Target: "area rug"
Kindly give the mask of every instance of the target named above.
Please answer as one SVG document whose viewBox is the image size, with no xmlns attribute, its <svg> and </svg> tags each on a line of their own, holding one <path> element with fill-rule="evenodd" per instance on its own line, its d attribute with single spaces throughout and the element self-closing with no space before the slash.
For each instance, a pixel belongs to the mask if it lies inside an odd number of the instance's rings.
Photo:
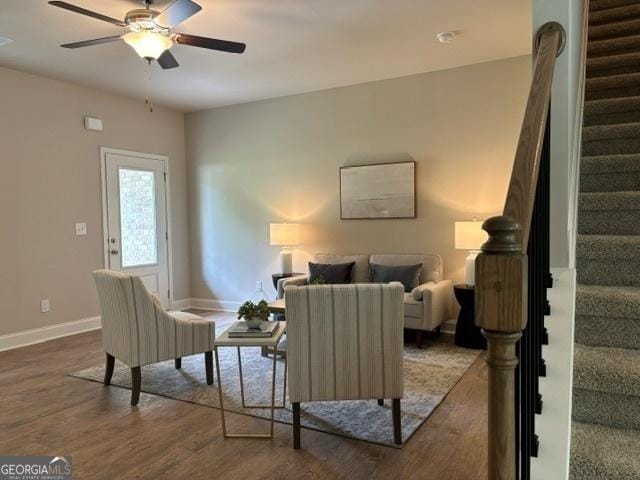
<svg viewBox="0 0 640 480">
<path fill-rule="evenodd" d="M 401 406 L 402 439 L 404 445 L 433 412 L 476 359 L 480 352 L 461 348 L 449 343 L 439 342 L 430 342 L 422 349 L 407 345 L 405 349 L 404 376 L 405 391 Z M 305 428 L 388 446 L 396 447 L 393 441 L 391 402 L 387 400 L 382 408 L 375 400 L 362 401 L 310 402 L 301 404 L 301 426 Z M 173 360 L 142 367 L 142 391 L 148 393 L 219 409 L 217 377 L 213 386 L 206 386 L 203 355 L 182 358 L 182 370 L 175 370 Z M 246 404 L 266 404 L 270 403 L 272 358 L 261 357 L 259 348 L 242 348 L 242 360 Z M 236 348 L 221 348 L 219 352 L 225 410 L 256 417 L 269 419 L 271 409 L 245 409 L 241 407 L 237 354 Z M 117 361 L 111 385 L 131 389 L 130 369 Z M 71 376 L 98 382 L 103 382 L 104 364 L 93 367 L 72 373 Z M 281 404 L 282 398 L 284 363 L 279 358 L 277 367 L 276 394 L 276 404 Z M 287 424 L 293 423 L 290 405 L 287 401 L 287 408 L 275 410 L 275 421 Z M 144 409 L 144 401 L 139 404 Z"/>
</svg>

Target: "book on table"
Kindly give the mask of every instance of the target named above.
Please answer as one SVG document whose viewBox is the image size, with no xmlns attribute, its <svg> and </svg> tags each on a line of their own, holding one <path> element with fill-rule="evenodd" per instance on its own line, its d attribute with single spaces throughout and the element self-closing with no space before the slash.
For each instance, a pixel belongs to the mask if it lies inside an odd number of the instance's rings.
<svg viewBox="0 0 640 480">
<path fill-rule="evenodd" d="M 234 323 L 228 331 L 228 336 L 232 338 L 267 338 L 272 336 L 278 325 L 278 322 L 267 321 L 263 321 L 258 328 L 250 328 L 245 321 L 239 321 Z"/>
</svg>

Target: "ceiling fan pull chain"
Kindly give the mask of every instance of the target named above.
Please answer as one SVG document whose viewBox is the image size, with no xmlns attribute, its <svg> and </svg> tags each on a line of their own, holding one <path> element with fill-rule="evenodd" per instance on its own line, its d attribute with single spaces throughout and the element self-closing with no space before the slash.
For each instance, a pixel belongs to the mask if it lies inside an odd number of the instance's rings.
<svg viewBox="0 0 640 480">
<path fill-rule="evenodd" d="M 151 61 L 147 59 L 147 63 L 145 67 L 145 71 L 147 75 L 147 91 L 149 92 L 150 91 L 151 81 Z M 147 107 L 149 111 L 149 113 L 153 113 L 154 109 L 153 103 L 152 102 L 149 97 L 148 93 L 145 96 L 145 104 Z"/>
</svg>

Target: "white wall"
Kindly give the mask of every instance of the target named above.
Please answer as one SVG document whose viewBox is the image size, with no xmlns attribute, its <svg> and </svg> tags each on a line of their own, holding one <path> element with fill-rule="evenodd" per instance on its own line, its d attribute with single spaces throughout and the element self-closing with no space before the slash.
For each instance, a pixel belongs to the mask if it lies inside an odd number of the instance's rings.
<svg viewBox="0 0 640 480">
<path fill-rule="evenodd" d="M 302 244 L 295 255 L 295 269 L 305 272 L 308 255 L 317 252 L 356 253 L 438 253 L 444 257 L 445 277 L 463 282 L 466 252 L 454 250 L 454 221 L 488 217 L 502 210 L 530 79 L 530 57 L 525 56 L 436 72 L 203 111 L 186 115 L 191 241 L 191 296 L 231 303 L 249 298 L 258 279 L 272 295 L 270 274 L 278 270 L 278 248 L 268 246 L 268 224 L 286 219 L 302 223 Z M 340 220 L 338 174 L 340 165 L 412 158 L 417 162 L 417 218 L 400 220 Z"/>
<path fill-rule="evenodd" d="M 150 115 L 141 99 L 130 99 L 0 67 L 0 216 L 2 223 L 0 238 L 0 336 L 26 330 L 47 327 L 98 315 L 99 311 L 91 271 L 103 267 L 100 171 L 100 146 L 167 155 L 170 164 L 174 298 L 189 297 L 187 205 L 183 113 L 158 108 Z M 83 115 L 99 116 L 104 122 L 104 131 L 98 132 L 84 130 Z M 74 222 L 87 222 L 87 236 L 74 236 Z M 50 299 L 51 311 L 40 313 L 40 299 Z M 10 346 L 12 339 L 0 339 L 2 345 Z M 46 330 L 42 335 L 56 334 Z"/>
</svg>

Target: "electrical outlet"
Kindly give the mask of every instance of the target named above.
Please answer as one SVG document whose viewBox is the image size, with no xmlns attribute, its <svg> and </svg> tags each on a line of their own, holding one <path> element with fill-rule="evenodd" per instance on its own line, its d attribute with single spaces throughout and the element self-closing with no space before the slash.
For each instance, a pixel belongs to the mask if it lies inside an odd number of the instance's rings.
<svg viewBox="0 0 640 480">
<path fill-rule="evenodd" d="M 49 312 L 50 308 L 50 304 L 49 299 L 45 299 L 41 300 L 41 312 L 44 313 Z"/>
<path fill-rule="evenodd" d="M 263 282 L 261 280 L 257 280 L 259 281 L 256 281 L 256 290 L 262 290 L 263 288 Z"/>
</svg>

